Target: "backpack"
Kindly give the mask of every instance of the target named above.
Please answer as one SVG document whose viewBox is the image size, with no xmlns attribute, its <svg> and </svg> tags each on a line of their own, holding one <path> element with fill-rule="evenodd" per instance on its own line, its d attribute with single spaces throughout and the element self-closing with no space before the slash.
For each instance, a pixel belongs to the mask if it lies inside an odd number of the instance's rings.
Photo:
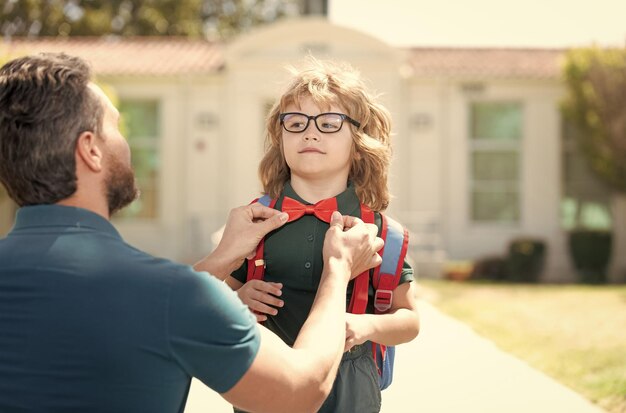
<svg viewBox="0 0 626 413">
<path fill-rule="evenodd" d="M 392 219 L 381 214 L 381 232 L 380 236 L 384 242 L 384 247 L 378 252 L 382 258 L 382 264 L 372 270 L 372 283 L 374 290 L 374 302 L 375 314 L 384 314 L 391 308 L 393 292 L 399 283 L 404 261 L 408 247 L 408 231 Z M 372 342 L 372 354 L 379 373 L 379 386 L 381 390 L 386 389 L 392 382 L 395 357 L 395 346 L 387 346 Z M 364 314 L 367 308 L 370 273 L 371 270 L 367 270 L 354 279 L 352 295 L 348 310 L 352 314 Z M 247 282 L 254 279 L 263 280 L 265 271 L 264 252 L 264 238 L 258 245 L 254 258 L 248 260 Z M 361 219 L 366 223 L 374 223 L 375 214 L 367 205 L 361 204 Z M 274 208 L 277 200 L 265 195 L 251 202 L 258 202 L 267 207 Z"/>
</svg>

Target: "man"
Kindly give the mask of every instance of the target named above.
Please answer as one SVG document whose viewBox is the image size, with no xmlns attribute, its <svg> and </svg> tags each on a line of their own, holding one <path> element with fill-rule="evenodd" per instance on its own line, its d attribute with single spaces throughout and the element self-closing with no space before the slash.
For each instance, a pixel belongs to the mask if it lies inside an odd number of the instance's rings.
<svg viewBox="0 0 626 413">
<path fill-rule="evenodd" d="M 182 265 L 152 257 L 126 244 L 108 220 L 112 214 L 137 198 L 128 145 L 118 130 L 119 113 L 98 87 L 90 82 L 90 70 L 82 60 L 61 54 L 32 56 L 13 60 L 0 69 L 0 179 L 20 208 L 13 230 L 0 243 L 0 412 L 44 411 L 49 412 L 183 412 L 191 377 L 197 377 L 236 406 L 251 411 L 316 411 L 330 390 L 345 342 L 345 287 L 352 275 L 381 263 L 378 252 L 383 241 L 376 237 L 376 227 L 335 213 L 324 244 L 324 273 L 312 312 L 292 349 L 255 322 L 253 314 L 216 278 Z M 259 240 L 286 221 L 286 215 L 257 204 L 232 210 L 218 248 L 194 267 L 223 279 L 252 253 Z"/>
</svg>

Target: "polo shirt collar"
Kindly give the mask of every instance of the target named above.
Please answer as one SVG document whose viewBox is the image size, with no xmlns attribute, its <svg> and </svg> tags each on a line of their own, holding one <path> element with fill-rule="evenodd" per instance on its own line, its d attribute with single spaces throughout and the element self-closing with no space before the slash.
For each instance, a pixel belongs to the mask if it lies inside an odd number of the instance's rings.
<svg viewBox="0 0 626 413">
<path fill-rule="evenodd" d="M 356 194 L 353 183 L 349 180 L 346 190 L 335 196 L 339 212 L 345 215 L 355 215 L 360 209 L 360 202 Z M 306 205 L 310 205 L 311 203 L 304 200 L 297 194 L 291 185 L 290 181 L 287 181 L 284 186 L 283 195 L 296 200 Z"/>
<path fill-rule="evenodd" d="M 57 205 L 37 205 L 22 207 L 17 211 L 15 224 L 12 231 L 24 230 L 29 228 L 64 227 L 69 227 L 78 229 L 82 229 L 86 228 L 106 233 L 121 239 L 120 234 L 109 221 L 100 215 L 86 209 L 76 207 Z"/>
</svg>

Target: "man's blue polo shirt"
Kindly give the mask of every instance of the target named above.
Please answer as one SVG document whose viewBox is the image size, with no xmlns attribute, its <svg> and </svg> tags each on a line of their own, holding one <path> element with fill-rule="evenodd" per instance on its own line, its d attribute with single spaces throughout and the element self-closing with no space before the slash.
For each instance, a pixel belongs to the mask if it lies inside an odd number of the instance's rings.
<svg viewBox="0 0 626 413">
<path fill-rule="evenodd" d="M 25 207 L 18 211 L 15 227 L 6 238 L 0 240 L 0 412 L 183 412 L 192 376 L 196 377 L 217 392 L 227 392 L 248 369 L 255 357 L 260 343 L 255 319 L 232 291 L 221 282 L 208 274 L 195 272 L 189 267 L 153 257 L 126 244 L 111 224 L 101 216 L 81 208 L 48 205 Z"/>
</svg>

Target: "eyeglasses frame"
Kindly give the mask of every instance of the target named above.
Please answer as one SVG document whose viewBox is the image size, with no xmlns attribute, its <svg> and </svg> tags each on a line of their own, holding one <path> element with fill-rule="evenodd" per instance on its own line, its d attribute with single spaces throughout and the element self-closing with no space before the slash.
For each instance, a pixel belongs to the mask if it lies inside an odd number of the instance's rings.
<svg viewBox="0 0 626 413">
<path fill-rule="evenodd" d="M 337 133 L 342 129 L 344 121 L 348 120 L 347 121 L 358 128 L 362 125 L 357 121 L 349 117 L 348 115 L 336 112 L 329 112 L 321 113 L 315 116 L 311 115 L 307 115 L 303 113 L 297 112 L 287 112 L 283 113 L 280 113 L 279 116 L 280 123 L 283 127 L 285 131 L 292 133 L 303 133 L 307 129 L 312 119 L 318 131 L 325 134 Z M 338 115 L 342 119 L 342 123 L 338 129 L 334 131 L 322 131 L 317 123 L 317 118 L 325 115 Z M 289 131 L 286 126 L 284 122 L 285 117 L 289 115 L 299 115 L 303 116 L 307 118 L 307 122 L 305 126 L 302 130 L 297 132 Z"/>
</svg>

